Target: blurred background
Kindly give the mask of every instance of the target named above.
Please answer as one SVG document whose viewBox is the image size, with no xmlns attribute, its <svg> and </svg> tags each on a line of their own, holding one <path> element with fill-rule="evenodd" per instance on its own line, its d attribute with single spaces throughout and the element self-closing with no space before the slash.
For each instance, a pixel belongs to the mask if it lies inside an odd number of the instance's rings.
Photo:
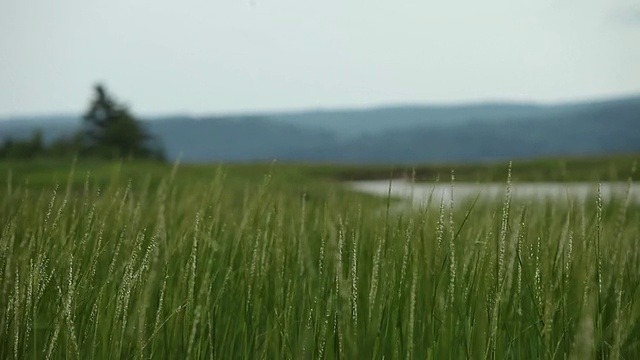
<svg viewBox="0 0 640 360">
<path fill-rule="evenodd" d="M 271 0 L 217 1 L 114 0 L 109 2 L 66 0 L 2 0 L 0 10 L 0 157 L 24 159 L 84 155 L 113 157 L 138 156 L 203 163 L 273 161 L 372 164 L 472 163 L 539 158 L 615 156 L 640 153 L 640 2 L 624 0 L 500 0 L 448 2 L 358 0 L 342 1 Z"/>
</svg>

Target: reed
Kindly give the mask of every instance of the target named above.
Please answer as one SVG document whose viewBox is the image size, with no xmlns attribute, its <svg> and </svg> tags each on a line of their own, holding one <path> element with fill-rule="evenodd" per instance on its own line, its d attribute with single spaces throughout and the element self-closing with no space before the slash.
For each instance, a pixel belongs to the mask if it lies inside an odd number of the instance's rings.
<svg viewBox="0 0 640 360">
<path fill-rule="evenodd" d="M 508 197 L 512 179 L 505 174 L 506 198 L 498 202 L 459 201 L 414 211 L 380 213 L 385 202 L 367 201 L 336 186 L 311 188 L 313 197 L 292 191 L 276 176 L 240 187 L 221 170 L 208 182 L 180 183 L 174 180 L 176 169 L 154 182 L 133 183 L 116 177 L 104 187 L 87 181 L 82 192 L 63 183 L 51 190 L 38 190 L 13 182 L 0 206 L 0 359 L 48 358 L 109 359 L 132 358 L 432 358 L 638 358 L 640 352 L 640 207 L 625 199 L 604 202 L 599 195 L 584 203 L 545 200 L 522 203 Z"/>
</svg>

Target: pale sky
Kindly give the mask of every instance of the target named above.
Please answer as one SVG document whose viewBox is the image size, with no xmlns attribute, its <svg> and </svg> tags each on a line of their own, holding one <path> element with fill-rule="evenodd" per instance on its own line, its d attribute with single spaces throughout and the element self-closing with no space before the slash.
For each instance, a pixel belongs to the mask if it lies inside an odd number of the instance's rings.
<svg viewBox="0 0 640 360">
<path fill-rule="evenodd" d="M 0 116 L 57 113 L 79 113 L 86 107 L 94 82 L 101 81 L 120 99 L 129 104 L 135 113 L 151 115 L 183 113 L 198 114 L 376 106 L 395 104 L 428 104 L 491 101 L 557 102 L 640 94 L 640 0 L 469 0 L 447 1 L 415 0 L 89 0 L 0 0 Z"/>
</svg>

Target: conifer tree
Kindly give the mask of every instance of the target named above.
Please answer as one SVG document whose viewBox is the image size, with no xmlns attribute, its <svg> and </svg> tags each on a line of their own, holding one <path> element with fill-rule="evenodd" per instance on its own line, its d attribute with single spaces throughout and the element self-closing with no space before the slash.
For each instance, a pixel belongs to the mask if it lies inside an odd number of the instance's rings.
<svg viewBox="0 0 640 360">
<path fill-rule="evenodd" d="M 133 157 L 140 158 L 162 158 L 162 152 L 159 148 L 153 149 L 151 145 L 154 139 L 147 132 L 139 121 L 133 117 L 127 107 L 116 102 L 114 98 L 108 93 L 103 85 L 97 84 L 94 89 L 95 95 L 88 110 L 83 116 L 85 128 L 84 132 L 85 144 L 85 150 L 92 155 L 111 158 Z"/>
</svg>

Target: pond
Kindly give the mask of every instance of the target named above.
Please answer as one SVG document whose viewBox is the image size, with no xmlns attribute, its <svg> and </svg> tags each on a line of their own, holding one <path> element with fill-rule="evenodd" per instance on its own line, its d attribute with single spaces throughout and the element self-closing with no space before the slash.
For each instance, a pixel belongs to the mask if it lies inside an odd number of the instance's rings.
<svg viewBox="0 0 640 360">
<path fill-rule="evenodd" d="M 431 205 L 439 205 L 442 198 L 445 204 L 450 204 L 452 197 L 456 201 L 474 200 L 478 195 L 480 199 L 503 201 L 507 183 L 473 183 L 455 182 L 453 186 L 449 183 L 413 183 L 409 181 L 397 179 L 399 180 L 363 181 L 350 182 L 348 186 L 359 192 L 386 197 L 389 193 L 394 198 L 400 198 L 409 200 L 416 206 L 425 206 L 431 197 Z M 553 199 L 559 201 L 575 201 L 582 202 L 596 199 L 598 183 L 537 183 L 511 183 L 510 188 L 511 198 L 515 200 L 538 200 Z M 640 203 L 640 183 L 616 182 L 601 183 L 601 195 L 604 203 L 614 198 L 624 199 L 628 194 L 631 201 Z"/>
</svg>

